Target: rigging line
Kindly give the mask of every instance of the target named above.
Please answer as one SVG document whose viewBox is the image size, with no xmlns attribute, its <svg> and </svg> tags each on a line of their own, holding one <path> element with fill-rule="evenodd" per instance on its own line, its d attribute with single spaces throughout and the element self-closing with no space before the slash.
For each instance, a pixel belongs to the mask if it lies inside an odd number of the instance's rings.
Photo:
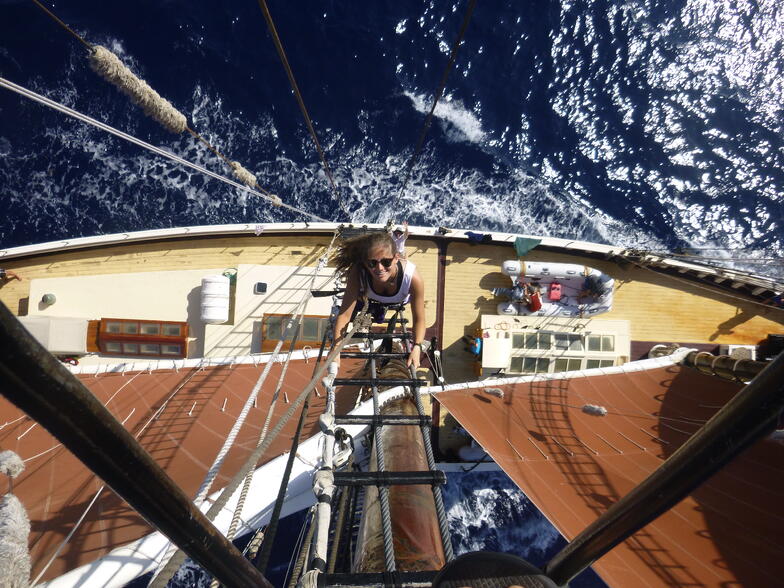
<svg viewBox="0 0 784 588">
<path fill-rule="evenodd" d="M 712 293 L 722 295 L 728 298 L 739 300 L 743 302 L 756 305 L 768 309 L 778 310 L 781 311 L 782 309 L 756 300 L 731 294 L 719 288 L 704 286 L 702 284 L 663 272 L 659 272 L 654 269 L 644 265 L 621 253 L 617 255 L 641 269 L 649 271 L 659 276 L 663 276 Z"/>
<path fill-rule="evenodd" d="M 57 23 L 81 43 L 92 53 L 94 51 L 94 47 L 71 28 L 38 0 L 32 0 L 38 7 Z"/>
<path fill-rule="evenodd" d="M 253 451 L 247 458 L 239 470 L 225 487 L 218 497 L 212 501 L 212 505 L 206 513 L 206 517 L 212 521 L 223 509 L 228 501 L 234 494 L 248 472 L 255 468 L 257 463 L 266 452 L 300 405 L 318 383 L 327 370 L 329 365 L 335 358 L 346 343 L 354 334 L 356 327 L 355 325 L 347 334 L 345 339 L 341 340 L 330 352 L 325 363 L 311 379 L 299 395 L 291 404 L 288 410 L 281 418 L 263 441 L 259 443 Z M 174 555 L 169 563 L 176 570 L 185 560 L 185 553 L 179 550 Z"/>
<path fill-rule="evenodd" d="M 145 113 L 168 130 L 178 134 L 184 130 L 187 130 L 217 156 L 225 162 L 233 172 L 244 184 L 256 188 L 270 196 L 258 183 L 255 176 L 237 162 L 232 162 L 193 130 L 188 127 L 186 117 L 125 66 L 119 58 L 106 48 L 99 45 L 92 45 L 74 31 L 64 22 L 37 0 L 33 0 L 36 5 L 86 47 L 90 54 L 90 65 L 95 72 L 105 80 L 130 97 L 132 101 L 143 108 Z"/>
<path fill-rule="evenodd" d="M 259 439 L 260 442 L 265 438 L 271 421 L 290 362 L 292 354 L 299 338 L 300 324 L 306 308 L 303 305 L 302 312 L 295 321 L 295 331 L 292 337 L 288 354 L 277 383 Z M 244 480 L 242 489 L 228 530 L 226 536 L 229 540 L 233 541 L 251 484 L 255 472 L 252 469 L 246 476 Z M 218 584 L 217 580 L 213 578 L 210 588 L 217 588 Z M 287 337 L 284 333 L 283 338 Z"/>
<path fill-rule="evenodd" d="M 311 278 L 310 286 L 305 292 L 287 325 L 285 333 L 278 342 L 263 372 L 257 381 L 242 410 L 217 456 L 195 498 L 194 503 L 200 505 L 204 500 L 215 478 L 245 419 L 272 367 L 291 327 L 294 322 L 296 331 L 287 355 L 286 364 L 277 383 L 281 385 L 294 349 L 300 324 L 312 295 L 313 288 L 320 271 L 326 266 L 338 235 L 340 231 L 335 231 L 329 244 L 320 258 Z M 183 562 L 182 552 L 170 541 L 165 555 L 149 583 L 150 588 L 161 588 L 165 586 Z M 244 475 L 243 488 L 229 530 L 229 534 L 234 533 L 246 497 L 249 485 L 254 473 L 252 466 Z M 271 402 L 263 429 L 260 433 L 257 448 L 265 440 L 269 425 L 280 390 L 278 386 Z M 218 501 L 224 498 L 225 488 Z M 224 503 L 230 496 L 225 496 Z"/>
<path fill-rule="evenodd" d="M 79 112 L 0 77 L 0 86 L 4 87 L 21 95 L 96 127 L 185 166 L 244 191 L 248 192 L 276 205 L 321 222 L 330 222 L 321 217 L 288 204 L 273 196 L 269 196 L 184 159 L 170 152 L 150 144 Z"/>
<path fill-rule="evenodd" d="M 655 254 L 651 257 L 658 257 L 662 259 L 672 258 L 677 260 L 704 265 L 714 269 L 718 269 L 726 273 L 730 273 L 762 279 L 768 281 L 774 281 L 774 278 L 753 273 L 746 269 L 740 269 L 731 267 L 718 262 L 751 264 L 760 263 L 767 265 L 781 265 L 784 261 L 780 258 L 725 258 L 715 257 L 715 258 L 696 256 L 687 256 L 674 254 L 670 255 Z M 759 271 L 756 267 L 754 271 Z"/>
<path fill-rule="evenodd" d="M 299 446 L 301 435 L 309 408 L 312 395 L 308 395 L 304 402 L 296 430 L 294 435 L 276 500 L 264 540 L 261 546 L 260 552 L 254 559 L 254 564 L 259 571 L 265 570 L 267 568 L 271 552 L 271 548 L 276 536 L 279 521 L 289 482 L 294 459 L 298 455 L 297 451 Z M 324 333 L 319 351 L 319 360 L 315 361 L 313 372 L 318 368 L 318 364 L 322 356 L 329 338 L 329 328 Z M 333 327 L 337 308 L 333 306 L 329 324 Z M 314 470 L 317 468 L 312 466 Z"/>
<path fill-rule="evenodd" d="M 202 135 L 189 127 L 185 128 L 191 135 L 205 146 L 215 155 L 231 168 L 233 168 L 233 162 L 205 139 Z M 271 193 L 259 185 L 258 182 L 254 182 L 255 187 L 257 187 L 259 191 L 271 197 Z"/>
<path fill-rule="evenodd" d="M 305 296 L 300 304 L 300 311 L 295 320 L 295 331 L 292 337 L 287 357 L 278 380 L 262 430 L 259 437 L 259 443 L 265 438 L 288 370 L 293 353 L 300 335 L 300 325 L 305 315 L 307 302 L 311 299 L 317 277 L 330 258 L 338 232 L 335 231 L 328 247 L 320 257 Z M 254 473 L 252 469 L 246 477 L 243 486 L 227 535 L 228 540 L 233 540 Z M 304 403 L 297 432 L 287 464 L 287 472 L 290 473 L 290 465 L 296 452 L 296 445 L 309 405 L 309 396 Z M 272 528 L 270 541 L 265 541 L 262 547 L 262 554 L 274 535 L 277 523 L 274 512 L 270 524 Z M 214 579 L 211 588 L 217 588 Z M 285 480 L 289 474 L 284 474 Z M 286 339 L 287 332 L 282 339 Z"/>
<path fill-rule="evenodd" d="M 270 12 L 268 8 L 265 0 L 257 0 L 262 11 L 274 44 L 286 73 L 298 104 L 304 118 L 312 139 L 333 192 L 333 195 L 342 211 L 350 220 L 350 214 L 342 200 L 339 194 L 330 169 L 310 118 L 280 39 Z"/>
<path fill-rule="evenodd" d="M 415 150 L 408 162 L 405 179 L 392 204 L 391 210 L 395 211 L 398 200 L 404 191 L 408 183 L 415 164 L 420 154 L 437 105 L 444 92 L 448 77 L 453 67 L 456 60 L 458 50 L 461 44 L 472 14 L 476 4 L 476 0 L 469 0 L 464 18 L 457 38 L 452 48 L 450 58 L 442 76 L 440 84 L 432 105 L 423 125 Z"/>
<path fill-rule="evenodd" d="M 784 261 L 781 257 L 725 257 L 705 256 L 696 254 L 682 253 L 669 253 L 671 254 L 654 253 L 658 255 L 674 257 L 680 257 L 689 259 L 700 260 L 731 261 L 776 261 L 780 262 Z"/>
</svg>

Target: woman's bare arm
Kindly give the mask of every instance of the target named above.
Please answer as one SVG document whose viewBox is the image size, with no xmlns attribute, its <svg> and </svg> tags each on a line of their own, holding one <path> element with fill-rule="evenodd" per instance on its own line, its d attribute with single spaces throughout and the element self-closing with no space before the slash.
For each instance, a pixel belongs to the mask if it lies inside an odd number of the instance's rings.
<svg viewBox="0 0 784 588">
<path fill-rule="evenodd" d="M 424 299 L 424 283 L 417 269 L 413 275 L 410 289 L 411 299 L 411 309 L 413 321 L 413 331 L 414 339 L 412 343 L 420 343 L 424 341 L 425 333 L 426 329 L 425 324 Z M 417 369 L 420 364 L 421 347 L 417 346 L 413 347 L 408 359 L 407 364 L 409 366 L 413 365 Z"/>
</svg>

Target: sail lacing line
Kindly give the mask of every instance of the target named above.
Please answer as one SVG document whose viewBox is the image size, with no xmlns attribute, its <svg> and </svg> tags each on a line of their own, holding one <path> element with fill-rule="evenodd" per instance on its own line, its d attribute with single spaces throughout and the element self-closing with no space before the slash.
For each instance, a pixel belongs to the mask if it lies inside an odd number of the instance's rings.
<svg viewBox="0 0 784 588">
<path fill-rule="evenodd" d="M 32 588 L 38 583 L 80 527 L 89 512 L 105 488 L 103 484 L 98 490 L 73 527 L 54 552 L 37 576 L 30 584 Z M 175 396 L 200 370 L 197 366 L 184 380 L 167 398 L 161 405 L 149 418 L 134 437 L 138 440 L 154 420 L 156 420 L 165 409 L 167 405 Z M 133 381 L 138 376 L 145 372 L 138 372 L 129 381 L 125 383 L 106 401 L 105 406 L 125 387 Z M 63 445 L 59 444 L 40 454 L 24 460 L 27 462 Z M 124 425 L 130 415 L 121 423 Z"/>
<path fill-rule="evenodd" d="M 36 5 L 86 47 L 89 52 L 88 60 L 92 69 L 99 75 L 129 97 L 132 101 L 143 109 L 146 114 L 172 133 L 178 134 L 187 131 L 227 164 L 239 180 L 244 184 L 261 192 L 269 197 L 274 205 L 280 206 L 280 198 L 270 193 L 258 184 L 256 176 L 243 167 L 239 162 L 231 161 L 195 131 L 188 127 L 187 118 L 143 80 L 137 76 L 112 52 L 104 47 L 90 43 L 72 29 L 38 0 L 34 0 Z"/>
<path fill-rule="evenodd" d="M 161 148 L 155 146 L 77 111 L 0 77 L 0 86 L 10 90 L 103 130 L 187 167 L 214 178 L 241 190 L 246 191 L 275 205 L 321 222 L 330 222 L 325 219 L 307 211 L 282 202 L 277 196 L 260 192 L 200 166 Z"/>
</svg>

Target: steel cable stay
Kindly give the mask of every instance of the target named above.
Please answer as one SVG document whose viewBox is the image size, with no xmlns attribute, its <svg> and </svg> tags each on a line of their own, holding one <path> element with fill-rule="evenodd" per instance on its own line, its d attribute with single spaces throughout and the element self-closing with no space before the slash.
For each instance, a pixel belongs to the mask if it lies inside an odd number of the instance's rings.
<svg viewBox="0 0 784 588">
<path fill-rule="evenodd" d="M 278 53 L 282 65 L 286 73 L 297 102 L 304 119 L 320 160 L 336 201 L 344 214 L 350 219 L 350 213 L 346 207 L 339 194 L 331 171 L 309 115 L 281 41 L 270 12 L 265 0 L 258 0 L 259 5 L 264 17 L 274 44 Z"/>
</svg>

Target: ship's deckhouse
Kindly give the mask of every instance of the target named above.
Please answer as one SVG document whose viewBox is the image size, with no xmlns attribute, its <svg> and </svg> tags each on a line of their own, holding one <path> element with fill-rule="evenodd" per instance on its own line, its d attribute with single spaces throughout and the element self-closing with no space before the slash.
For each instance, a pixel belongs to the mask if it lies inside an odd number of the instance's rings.
<svg viewBox="0 0 784 588">
<path fill-rule="evenodd" d="M 621 365 L 630 360 L 630 335 L 629 322 L 624 320 L 582 319 L 551 317 L 512 317 L 500 315 L 484 315 L 481 319 L 481 332 L 476 334 L 481 343 L 481 359 L 482 375 L 548 373 L 572 371 Z"/>
</svg>

